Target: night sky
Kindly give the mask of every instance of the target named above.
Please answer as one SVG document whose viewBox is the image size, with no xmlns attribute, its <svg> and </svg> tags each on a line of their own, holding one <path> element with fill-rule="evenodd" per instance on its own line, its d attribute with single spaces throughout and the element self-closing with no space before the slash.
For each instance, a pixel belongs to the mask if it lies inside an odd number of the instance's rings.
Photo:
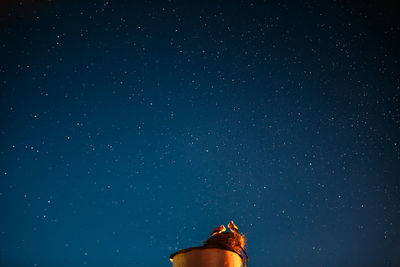
<svg viewBox="0 0 400 267">
<path fill-rule="evenodd" d="M 399 5 L 383 1 L 291 1 L 287 2 L 255 1 L 109 1 L 2 1 L 0 8 L 0 266 L 171 266 L 169 255 L 181 249 L 200 245 L 214 228 L 233 220 L 248 239 L 249 266 L 400 266 L 400 40 Z"/>
</svg>

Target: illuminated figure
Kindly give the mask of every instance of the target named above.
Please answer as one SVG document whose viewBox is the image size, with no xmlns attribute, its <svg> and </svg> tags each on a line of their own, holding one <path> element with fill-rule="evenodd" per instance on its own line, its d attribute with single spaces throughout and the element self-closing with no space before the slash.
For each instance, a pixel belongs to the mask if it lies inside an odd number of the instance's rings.
<svg viewBox="0 0 400 267">
<path fill-rule="evenodd" d="M 229 229 L 235 234 L 239 234 L 238 227 L 233 223 L 235 222 L 231 221 L 230 222 L 228 225 Z"/>
<path fill-rule="evenodd" d="M 228 225 L 230 232 L 226 232 L 225 226 L 221 225 L 213 230 L 210 235 L 209 239 L 203 242 L 203 246 L 184 249 L 176 252 L 170 255 L 170 260 L 173 264 L 173 267 L 247 267 L 248 257 L 246 251 L 246 239 L 244 234 L 240 234 L 238 228 L 231 220 Z"/>
<path fill-rule="evenodd" d="M 219 234 L 226 231 L 226 229 L 224 225 L 222 225 L 218 227 L 213 230 L 210 235 L 213 236 L 217 234 Z"/>
</svg>

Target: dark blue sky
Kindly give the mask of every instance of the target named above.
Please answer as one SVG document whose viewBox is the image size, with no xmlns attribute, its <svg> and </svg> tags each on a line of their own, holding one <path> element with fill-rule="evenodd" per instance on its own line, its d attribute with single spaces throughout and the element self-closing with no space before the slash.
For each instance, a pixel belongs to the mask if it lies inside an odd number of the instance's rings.
<svg viewBox="0 0 400 267">
<path fill-rule="evenodd" d="M 390 2 L 316 1 L 267 2 L 255 1 L 203 1 L 199 4 L 188 1 L 111 1 L 72 3 L 65 1 L 4 1 L 0 8 L 0 266 L 171 266 L 168 256 L 179 249 L 200 245 L 215 227 L 233 220 L 248 237 L 249 266 L 400 266 L 400 117 L 399 6 Z"/>
</svg>

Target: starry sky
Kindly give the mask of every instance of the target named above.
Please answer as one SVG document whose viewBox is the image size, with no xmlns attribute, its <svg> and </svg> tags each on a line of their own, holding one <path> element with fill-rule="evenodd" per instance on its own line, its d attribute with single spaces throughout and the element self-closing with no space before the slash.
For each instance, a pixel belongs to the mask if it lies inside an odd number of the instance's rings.
<svg viewBox="0 0 400 267">
<path fill-rule="evenodd" d="M 181 249 L 200 245 L 215 227 L 233 220 L 248 239 L 249 266 L 400 266 L 400 46 L 399 5 L 386 1 L 180 1 L 1 1 L 0 13 L 0 266 L 171 266 L 169 255 Z"/>
</svg>

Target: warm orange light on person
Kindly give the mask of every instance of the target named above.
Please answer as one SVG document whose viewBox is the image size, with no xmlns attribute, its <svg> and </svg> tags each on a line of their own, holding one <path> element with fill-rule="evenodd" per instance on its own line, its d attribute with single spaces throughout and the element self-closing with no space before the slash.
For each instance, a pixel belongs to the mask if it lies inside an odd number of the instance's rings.
<svg viewBox="0 0 400 267">
<path fill-rule="evenodd" d="M 237 226 L 231 221 L 228 226 L 231 232 L 226 232 L 226 227 L 222 225 L 214 229 L 211 233 L 211 237 L 205 242 L 203 246 L 184 249 L 177 252 L 171 255 L 170 259 L 173 263 L 173 267 L 238 267 L 247 266 L 247 254 L 245 250 L 246 243 L 246 239 L 244 235 L 239 233 Z"/>
</svg>

